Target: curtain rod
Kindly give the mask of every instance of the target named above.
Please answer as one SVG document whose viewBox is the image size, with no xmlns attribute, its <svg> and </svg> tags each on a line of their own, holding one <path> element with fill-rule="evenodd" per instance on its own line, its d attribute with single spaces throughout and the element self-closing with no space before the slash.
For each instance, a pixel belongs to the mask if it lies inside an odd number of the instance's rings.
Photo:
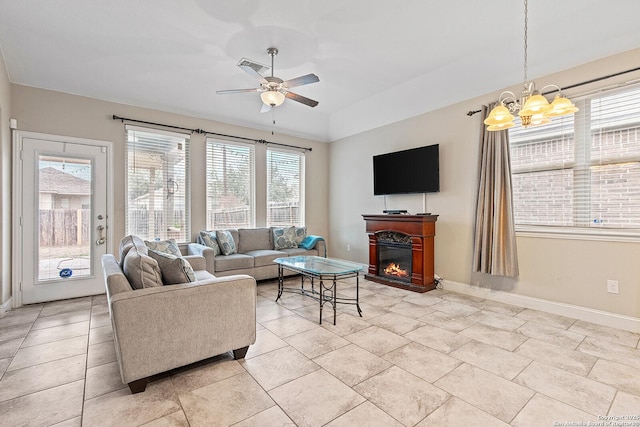
<svg viewBox="0 0 640 427">
<path fill-rule="evenodd" d="M 571 89 L 589 84 L 600 81 L 619 76 L 625 74 L 640 70 L 640 66 L 635 68 L 615 73 L 600 77 L 585 81 L 579 83 L 564 87 L 563 90 Z M 481 112 L 481 110 L 471 110 L 466 113 L 467 116 L 472 116 L 477 113 Z M 558 90 L 554 90 L 543 93 L 542 95 L 546 95 L 550 93 L 556 92 Z"/>
<path fill-rule="evenodd" d="M 312 151 L 312 148 L 302 147 L 280 143 L 269 141 L 262 139 L 255 139 L 239 136 L 212 132 L 201 129 L 194 129 L 152 122 L 121 117 L 114 115 L 112 117 L 113 120 L 120 120 L 123 124 L 126 120 L 128 122 L 145 124 L 178 130 L 187 131 L 191 133 L 211 135 L 237 139 L 256 143 L 272 145 L 296 149 L 305 151 Z"/>
</svg>

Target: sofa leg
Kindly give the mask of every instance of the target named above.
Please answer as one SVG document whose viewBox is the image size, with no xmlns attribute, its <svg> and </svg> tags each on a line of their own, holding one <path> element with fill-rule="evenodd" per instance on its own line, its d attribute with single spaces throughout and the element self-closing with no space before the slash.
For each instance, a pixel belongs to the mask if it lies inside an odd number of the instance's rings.
<svg viewBox="0 0 640 427">
<path fill-rule="evenodd" d="M 243 359 L 245 356 L 248 350 L 249 346 L 247 346 L 242 348 L 234 350 L 233 351 L 234 359 Z"/>
<path fill-rule="evenodd" d="M 148 378 L 142 378 L 128 383 L 128 385 L 130 389 L 132 394 L 140 393 L 145 391 L 148 382 Z"/>
</svg>

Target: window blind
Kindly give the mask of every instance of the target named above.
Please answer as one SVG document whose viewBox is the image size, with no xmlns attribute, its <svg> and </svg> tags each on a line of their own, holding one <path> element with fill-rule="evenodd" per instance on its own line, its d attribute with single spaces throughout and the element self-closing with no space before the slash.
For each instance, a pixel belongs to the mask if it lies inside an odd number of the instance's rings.
<svg viewBox="0 0 640 427">
<path fill-rule="evenodd" d="M 126 230 L 127 234 L 134 234 L 146 240 L 163 239 L 174 239 L 179 242 L 190 242 L 190 210 L 189 153 L 189 136 L 187 135 L 137 127 L 126 125 L 127 141 L 127 155 L 126 159 L 127 181 Z"/>
<path fill-rule="evenodd" d="M 303 154 L 268 148 L 267 153 L 267 226 L 289 226 L 294 225 L 298 226 L 304 224 L 304 162 L 305 158 Z"/>
<path fill-rule="evenodd" d="M 625 229 L 640 235 L 640 86 L 630 86 L 622 89 L 604 92 L 574 100 L 580 110 L 572 116 L 565 116 L 553 119 L 552 123 L 544 126 L 527 129 L 517 126 L 509 130 L 514 198 L 514 210 L 516 225 L 526 225 L 579 228 L 605 233 L 609 231 Z"/>
<path fill-rule="evenodd" d="M 246 144 L 207 139 L 206 156 L 207 225 L 207 229 L 238 228 L 249 228 L 255 225 L 254 169 L 254 146 Z"/>
</svg>

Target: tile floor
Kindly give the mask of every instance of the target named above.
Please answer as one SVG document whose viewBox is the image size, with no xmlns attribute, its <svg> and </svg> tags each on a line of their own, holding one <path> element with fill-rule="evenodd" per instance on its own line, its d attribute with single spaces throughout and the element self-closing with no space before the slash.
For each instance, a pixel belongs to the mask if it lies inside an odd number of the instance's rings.
<svg viewBox="0 0 640 427">
<path fill-rule="evenodd" d="M 257 340 L 243 361 L 235 361 L 229 353 L 154 377 L 144 393 L 132 395 L 119 379 L 105 295 L 29 306 L 8 312 L 0 321 L 0 425 L 5 426 L 228 426 L 530 426 L 587 425 L 608 416 L 619 417 L 616 425 L 640 425 L 640 335 L 568 318 L 440 290 L 418 294 L 361 280 L 362 319 L 353 306 L 341 306 L 335 327 L 327 313 L 322 326 L 318 324 L 318 308 L 313 300 L 289 293 L 278 304 L 274 303 L 277 286 L 273 281 L 258 285 Z M 354 280 L 339 283 L 339 290 L 346 295 L 355 292 Z"/>
</svg>

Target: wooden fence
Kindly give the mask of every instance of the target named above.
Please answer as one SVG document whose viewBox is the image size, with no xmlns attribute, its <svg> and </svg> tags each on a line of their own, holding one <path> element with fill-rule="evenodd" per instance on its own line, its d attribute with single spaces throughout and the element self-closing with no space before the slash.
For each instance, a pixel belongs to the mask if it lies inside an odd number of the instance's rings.
<svg viewBox="0 0 640 427">
<path fill-rule="evenodd" d="M 89 229 L 89 209 L 43 209 L 39 211 L 40 229 L 40 246 L 79 246 L 88 245 L 90 236 Z"/>
</svg>

